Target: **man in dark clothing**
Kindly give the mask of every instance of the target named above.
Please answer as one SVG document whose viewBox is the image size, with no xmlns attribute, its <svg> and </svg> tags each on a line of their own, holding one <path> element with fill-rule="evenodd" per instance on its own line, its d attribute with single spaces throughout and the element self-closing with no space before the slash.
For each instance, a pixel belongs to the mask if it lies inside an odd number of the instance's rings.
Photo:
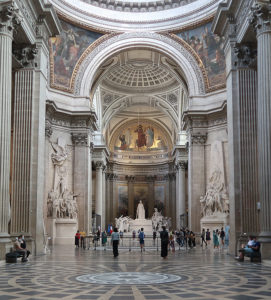
<svg viewBox="0 0 271 300">
<path fill-rule="evenodd" d="M 161 257 L 166 258 L 168 254 L 168 250 L 169 236 L 165 226 L 162 227 L 163 231 L 160 232 L 161 244 Z"/>
</svg>

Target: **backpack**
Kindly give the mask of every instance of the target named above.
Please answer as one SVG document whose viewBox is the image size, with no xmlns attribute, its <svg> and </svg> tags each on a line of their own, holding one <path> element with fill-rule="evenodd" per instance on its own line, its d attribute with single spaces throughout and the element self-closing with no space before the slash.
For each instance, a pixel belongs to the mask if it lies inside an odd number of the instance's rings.
<svg viewBox="0 0 271 300">
<path fill-rule="evenodd" d="M 139 234 L 139 238 L 142 239 L 144 239 L 144 232 L 142 230 Z"/>
</svg>

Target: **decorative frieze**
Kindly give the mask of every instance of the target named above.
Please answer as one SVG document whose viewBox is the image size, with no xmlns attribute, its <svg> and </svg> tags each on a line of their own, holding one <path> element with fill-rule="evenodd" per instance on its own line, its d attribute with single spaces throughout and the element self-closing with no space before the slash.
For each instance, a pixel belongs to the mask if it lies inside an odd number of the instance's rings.
<svg viewBox="0 0 271 300">
<path fill-rule="evenodd" d="M 74 145 L 79 146 L 87 146 L 88 144 L 88 134 L 86 133 L 72 133 L 72 141 Z"/>
</svg>

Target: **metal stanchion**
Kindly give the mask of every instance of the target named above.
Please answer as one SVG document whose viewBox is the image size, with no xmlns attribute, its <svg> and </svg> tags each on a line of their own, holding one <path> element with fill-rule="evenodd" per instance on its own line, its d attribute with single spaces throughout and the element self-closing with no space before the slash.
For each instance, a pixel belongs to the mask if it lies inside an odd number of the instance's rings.
<svg viewBox="0 0 271 300">
<path fill-rule="evenodd" d="M 129 252 L 131 252 L 131 238 L 129 238 Z"/>
<path fill-rule="evenodd" d="M 158 246 L 158 236 L 157 239 L 157 253 L 159 251 Z"/>
</svg>

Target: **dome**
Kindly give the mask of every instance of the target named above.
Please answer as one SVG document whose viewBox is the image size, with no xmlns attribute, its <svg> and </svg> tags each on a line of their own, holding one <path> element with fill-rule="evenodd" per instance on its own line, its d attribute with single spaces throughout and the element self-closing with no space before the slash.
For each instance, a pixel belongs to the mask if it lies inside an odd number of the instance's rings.
<svg viewBox="0 0 271 300">
<path fill-rule="evenodd" d="M 138 0 L 54 0 L 47 0 L 52 3 L 60 15 L 71 21 L 77 22 L 92 29 L 108 31 L 147 31 L 151 30 L 160 31 L 165 31 L 177 29 L 185 26 L 190 25 L 212 16 L 215 12 L 218 5 L 222 0 L 146 0 L 142 1 Z"/>
</svg>

